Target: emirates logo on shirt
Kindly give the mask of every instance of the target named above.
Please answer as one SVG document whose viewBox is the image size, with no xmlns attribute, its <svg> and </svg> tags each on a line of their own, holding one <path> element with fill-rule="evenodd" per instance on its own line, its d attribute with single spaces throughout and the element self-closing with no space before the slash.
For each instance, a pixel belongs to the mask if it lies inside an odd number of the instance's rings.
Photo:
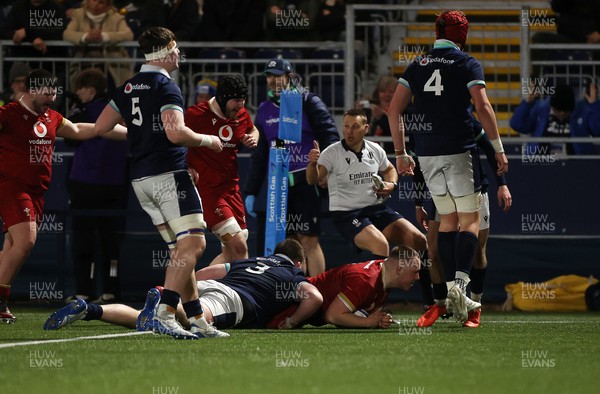
<svg viewBox="0 0 600 394">
<path fill-rule="evenodd" d="M 33 129 L 35 135 L 41 138 L 45 137 L 47 133 L 47 128 L 45 124 L 39 121 L 34 124 Z"/>
</svg>

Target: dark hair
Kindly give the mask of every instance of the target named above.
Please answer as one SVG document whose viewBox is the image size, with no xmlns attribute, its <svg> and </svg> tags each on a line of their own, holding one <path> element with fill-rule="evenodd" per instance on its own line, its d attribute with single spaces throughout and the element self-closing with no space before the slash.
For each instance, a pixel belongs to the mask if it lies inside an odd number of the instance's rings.
<svg viewBox="0 0 600 394">
<path fill-rule="evenodd" d="M 558 111 L 562 111 L 569 112 L 573 111 L 575 107 L 575 96 L 573 90 L 569 85 L 564 84 L 560 84 L 555 87 L 554 93 L 550 99 L 550 105 Z"/>
<path fill-rule="evenodd" d="M 142 33 L 138 41 L 140 48 L 144 54 L 149 54 L 167 46 L 171 41 L 175 39 L 174 33 L 168 29 L 161 27 L 150 27 Z"/>
<path fill-rule="evenodd" d="M 105 92 L 106 88 L 106 78 L 103 72 L 98 69 L 93 68 L 91 69 L 87 69 L 81 72 L 77 77 L 75 83 L 75 90 L 86 87 L 92 87 L 96 89 L 97 94 L 101 94 Z"/>
<path fill-rule="evenodd" d="M 58 86 L 58 82 L 57 77 L 50 72 L 46 70 L 42 69 L 35 69 L 28 74 L 25 83 L 26 88 L 28 92 L 41 88 L 55 88 Z"/>
<path fill-rule="evenodd" d="M 355 109 L 354 108 L 347 110 L 343 115 L 343 117 L 348 116 L 356 117 L 360 117 L 364 118 L 364 122 L 367 123 L 368 123 L 368 121 L 366 113 L 361 109 Z"/>
<path fill-rule="evenodd" d="M 297 240 L 289 238 L 282 241 L 275 246 L 274 254 L 283 254 L 290 258 L 294 262 L 299 262 L 303 263 L 306 261 L 306 257 L 305 252 L 301 244 Z"/>
</svg>

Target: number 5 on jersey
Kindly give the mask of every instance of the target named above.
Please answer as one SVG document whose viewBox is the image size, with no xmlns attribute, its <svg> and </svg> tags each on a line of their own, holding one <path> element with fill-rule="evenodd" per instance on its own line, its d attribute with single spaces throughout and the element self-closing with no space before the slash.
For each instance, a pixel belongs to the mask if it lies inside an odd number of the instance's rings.
<svg viewBox="0 0 600 394">
<path fill-rule="evenodd" d="M 427 81 L 424 86 L 423 91 L 426 92 L 434 92 L 436 96 L 441 96 L 443 90 L 443 86 L 441 83 L 441 76 L 440 71 L 439 69 L 435 69 L 431 76 Z"/>
<path fill-rule="evenodd" d="M 141 110 L 139 106 L 139 97 L 133 97 L 131 98 L 132 102 L 132 110 L 131 114 L 134 118 L 133 117 L 132 123 L 137 126 L 141 125 L 143 121 L 143 118 Z"/>
</svg>

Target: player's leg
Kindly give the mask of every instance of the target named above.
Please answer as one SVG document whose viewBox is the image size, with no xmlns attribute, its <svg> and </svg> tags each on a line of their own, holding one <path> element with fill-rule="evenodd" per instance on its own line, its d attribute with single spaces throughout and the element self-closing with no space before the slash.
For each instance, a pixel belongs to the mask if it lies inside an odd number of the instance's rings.
<svg viewBox="0 0 600 394">
<path fill-rule="evenodd" d="M 220 240 L 222 248 L 222 253 L 217 256 L 209 265 L 226 263 L 235 260 L 244 259 L 248 258 L 248 252 L 247 239 L 248 233 L 246 227 L 244 205 L 239 191 L 239 187 L 232 190 L 221 190 L 203 191 L 202 197 L 202 201 L 205 213 L 204 218 L 208 227 Z"/>
<path fill-rule="evenodd" d="M 15 317 L 10 311 L 7 305 L 13 280 L 29 255 L 36 241 L 37 235 L 37 220 L 41 220 L 43 209 L 43 200 L 41 196 L 36 198 L 23 193 L 13 192 L 11 185 L 3 184 L 0 196 L 3 200 L 0 203 L 1 208 L 0 215 L 3 219 L 5 236 L 0 263 L 0 322 L 11 323 L 15 321 Z M 8 201 L 14 201 L 14 204 L 8 205 Z"/>
<path fill-rule="evenodd" d="M 132 185 L 141 206 L 150 216 L 157 229 L 165 241 L 170 250 L 170 254 L 165 276 L 164 290 L 155 315 L 152 321 L 152 328 L 156 332 L 172 336 L 177 339 L 197 339 L 198 337 L 190 332 L 183 329 L 175 318 L 175 312 L 180 301 L 193 303 L 194 312 L 201 316 L 202 310 L 198 300 L 193 301 L 194 293 L 187 290 L 194 271 L 197 259 L 203 253 L 205 246 L 204 232 L 206 225 L 203 219 L 200 198 L 189 173 L 185 171 L 178 171 L 173 173 L 168 173 L 132 181 Z"/>
<path fill-rule="evenodd" d="M 434 324 L 437 319 L 447 313 L 446 307 L 447 289 L 443 267 L 440 260 L 438 250 L 438 235 L 440 222 L 435 220 L 429 220 L 429 229 L 427 234 L 428 248 L 428 266 L 429 272 L 433 286 L 433 293 L 434 303 L 417 321 L 417 326 L 422 327 L 428 327 Z"/>
<path fill-rule="evenodd" d="M 95 320 L 101 320 L 105 322 L 130 328 L 136 328 L 136 320 L 140 312 L 126 305 L 118 304 L 101 305 L 92 303 L 87 303 L 83 300 L 77 299 L 51 314 L 44 324 L 44 330 L 57 330 L 80 320 L 88 321 Z"/>
<path fill-rule="evenodd" d="M 296 237 L 306 252 L 306 274 L 310 276 L 315 276 L 325 271 L 325 261 L 324 254 L 321 247 L 318 236 L 316 235 L 296 234 Z"/>
<path fill-rule="evenodd" d="M 488 193 L 482 194 L 482 203 L 480 211 L 480 228 L 478 236 L 479 244 L 470 274 L 471 280 L 471 291 L 470 298 L 476 302 L 481 303 L 484 285 L 484 280 L 487 267 L 486 247 L 489 234 L 490 218 L 489 202 Z M 475 328 L 480 326 L 481 308 L 469 311 L 468 321 L 463 324 L 468 327 Z"/>
<path fill-rule="evenodd" d="M 393 244 L 402 244 L 418 251 L 423 251 L 427 250 L 427 239 L 413 224 L 404 218 L 400 218 L 386 226 L 382 231 L 383 235 Z"/>
<path fill-rule="evenodd" d="M 389 256 L 389 244 L 384 234 L 373 225 L 371 224 L 360 231 L 354 238 L 354 243 L 358 248 L 369 251 L 376 256 L 383 258 Z"/>
<path fill-rule="evenodd" d="M 321 200 L 317 186 L 302 182 L 290 187 L 290 192 L 288 196 L 287 234 L 298 240 L 306 252 L 306 273 L 311 276 L 315 276 L 325 271 L 326 266 L 324 254 L 318 238 L 320 234 L 321 208 Z"/>
</svg>

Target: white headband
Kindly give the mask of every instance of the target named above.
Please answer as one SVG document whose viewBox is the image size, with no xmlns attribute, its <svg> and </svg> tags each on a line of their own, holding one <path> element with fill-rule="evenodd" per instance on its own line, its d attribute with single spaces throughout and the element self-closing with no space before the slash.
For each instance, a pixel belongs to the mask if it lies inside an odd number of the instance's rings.
<svg viewBox="0 0 600 394">
<path fill-rule="evenodd" d="M 145 54 L 145 57 L 146 61 L 150 61 L 157 60 L 164 58 L 173 52 L 177 46 L 176 42 L 173 39 L 167 46 L 157 51 L 147 54 Z"/>
</svg>

